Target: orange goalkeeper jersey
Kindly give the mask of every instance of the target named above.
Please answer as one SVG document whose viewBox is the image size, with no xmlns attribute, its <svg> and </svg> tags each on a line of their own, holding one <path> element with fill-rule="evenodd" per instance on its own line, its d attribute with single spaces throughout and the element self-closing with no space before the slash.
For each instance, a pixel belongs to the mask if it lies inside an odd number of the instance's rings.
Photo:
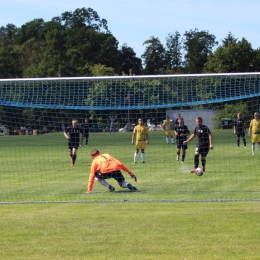
<svg viewBox="0 0 260 260">
<path fill-rule="evenodd" d="M 88 191 L 91 191 L 94 183 L 95 175 L 96 171 L 98 171 L 104 174 L 115 171 L 121 170 L 121 169 L 129 173 L 130 171 L 125 165 L 118 160 L 116 159 L 112 156 L 108 154 L 100 154 L 96 156 L 95 156 L 93 160 L 91 165 L 91 169 L 88 184 Z"/>
</svg>

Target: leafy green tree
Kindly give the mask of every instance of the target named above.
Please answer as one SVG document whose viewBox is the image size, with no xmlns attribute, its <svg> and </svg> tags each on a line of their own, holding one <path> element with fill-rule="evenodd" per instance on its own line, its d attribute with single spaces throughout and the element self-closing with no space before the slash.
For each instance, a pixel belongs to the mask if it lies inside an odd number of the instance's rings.
<svg viewBox="0 0 260 260">
<path fill-rule="evenodd" d="M 229 44 L 225 46 L 221 46 L 216 49 L 215 53 L 209 56 L 204 68 L 204 72 L 218 73 L 233 72 L 252 72 L 260 69 L 259 64 L 260 64 L 259 59 L 258 52 L 253 50 L 251 44 L 244 38 L 240 41 L 234 42 Z"/>
<path fill-rule="evenodd" d="M 176 30 L 174 34 L 168 34 L 168 36 L 166 39 L 166 59 L 167 69 L 173 71 L 180 71 L 182 68 L 182 42 L 180 33 L 177 31 Z"/>
<path fill-rule="evenodd" d="M 44 40 L 44 34 L 43 30 L 44 26 L 44 20 L 42 19 L 35 19 L 23 25 L 19 28 L 16 28 L 14 31 L 14 44 L 22 45 L 24 43 L 29 40 L 33 38 L 38 41 Z"/>
<path fill-rule="evenodd" d="M 118 42 L 115 37 L 111 34 L 99 33 L 98 35 L 97 33 L 98 41 L 99 41 L 98 50 L 95 54 L 95 59 L 94 63 L 97 64 L 99 63 L 107 66 L 108 67 L 112 67 L 116 70 L 114 71 L 118 74 L 121 73 L 121 60 L 120 53 L 118 49 Z"/>
<path fill-rule="evenodd" d="M 260 71 L 260 48 L 259 48 L 255 50 L 254 49 L 255 59 L 254 63 L 255 67 L 255 71 Z"/>
<path fill-rule="evenodd" d="M 15 48 L 17 47 L 10 44 L 9 45 L 9 40 L 7 35 L 4 35 L 0 43 L 0 78 L 12 78 L 21 77 L 22 75 L 22 68 L 21 64 L 20 57 L 19 49 Z"/>
<path fill-rule="evenodd" d="M 56 30 L 46 32 L 44 44 L 41 44 L 41 51 L 38 56 L 37 59 L 40 63 L 35 62 L 34 64 L 38 70 L 37 74 L 32 76 L 41 77 L 55 77 L 66 76 L 68 71 L 67 64 L 68 64 L 66 55 L 65 42 L 64 33 Z"/>
<path fill-rule="evenodd" d="M 0 28 L 0 43 L 4 38 L 5 36 L 9 44 L 12 44 L 13 42 L 13 32 L 17 27 L 13 24 L 7 24 L 6 27 L 2 26 Z"/>
<path fill-rule="evenodd" d="M 128 75 L 131 68 L 133 74 L 137 75 L 141 74 L 142 68 L 142 62 L 140 58 L 136 57 L 136 53 L 134 51 L 131 47 L 128 47 L 126 43 L 124 43 L 119 50 L 121 55 L 121 62 L 122 70 L 124 74 Z"/>
<path fill-rule="evenodd" d="M 91 76 L 114 76 L 115 74 L 114 69 L 112 67 L 108 67 L 104 65 L 100 64 L 95 64 L 92 66 L 86 65 L 85 68 L 88 72 L 90 77 Z"/>
<path fill-rule="evenodd" d="M 144 74 L 152 75 L 155 74 L 161 74 L 166 68 L 166 61 L 165 57 L 166 53 L 164 46 L 160 42 L 159 38 L 153 36 L 148 40 L 147 40 L 142 44 L 147 46 L 146 47 L 144 54 L 140 56 L 144 59 L 144 66 L 145 66 L 144 70 Z"/>
<path fill-rule="evenodd" d="M 96 11 L 95 11 L 91 8 L 80 8 L 82 9 L 77 8 L 74 12 L 66 12 L 62 13 L 61 17 L 54 17 L 53 20 L 61 22 L 65 27 L 70 28 L 80 28 L 84 27 L 93 28 L 98 32 L 104 31 L 105 33 L 109 33 L 109 32 L 106 19 L 100 19 Z"/>
<path fill-rule="evenodd" d="M 208 56 L 211 54 L 213 49 L 218 43 L 215 36 L 211 34 L 210 35 L 208 31 L 198 31 L 198 29 L 187 31 L 186 31 L 184 35 L 185 37 L 183 45 L 183 47 L 186 52 L 184 56 L 185 60 L 184 62 L 185 70 L 186 73 L 201 73 L 203 70 L 204 65 L 207 61 Z"/>
<path fill-rule="evenodd" d="M 108 67 L 113 67 L 118 75 L 121 71 L 121 61 L 120 52 L 118 49 L 118 42 L 114 36 L 111 33 L 97 32 L 94 28 L 82 27 L 80 28 L 72 28 L 67 31 L 66 42 L 66 46 L 68 58 L 70 62 L 71 74 L 75 76 L 82 76 L 82 72 L 86 63 L 91 65 L 98 64 L 102 64 Z"/>
<path fill-rule="evenodd" d="M 55 77 L 64 76 L 68 75 L 68 65 L 65 46 L 65 39 L 63 35 L 65 33 L 60 32 L 55 29 L 46 33 L 45 37 L 45 41 L 38 42 L 34 39 L 29 40 L 21 46 L 21 51 L 23 59 L 25 69 L 23 75 L 25 77 Z"/>
</svg>

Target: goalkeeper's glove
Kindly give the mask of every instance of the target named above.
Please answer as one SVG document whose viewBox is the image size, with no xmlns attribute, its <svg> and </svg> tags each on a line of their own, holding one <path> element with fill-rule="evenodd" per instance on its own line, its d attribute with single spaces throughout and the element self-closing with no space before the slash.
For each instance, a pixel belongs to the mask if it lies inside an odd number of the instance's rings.
<svg viewBox="0 0 260 260">
<path fill-rule="evenodd" d="M 137 177 L 133 174 L 135 173 L 129 172 L 129 174 L 131 177 L 132 178 L 133 178 L 136 183 L 137 181 Z"/>
</svg>

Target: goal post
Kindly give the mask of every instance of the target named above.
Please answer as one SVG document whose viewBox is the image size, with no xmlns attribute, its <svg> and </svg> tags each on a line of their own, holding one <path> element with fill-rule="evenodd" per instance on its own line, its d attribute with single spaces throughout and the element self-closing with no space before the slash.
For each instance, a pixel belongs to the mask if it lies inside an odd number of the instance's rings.
<svg viewBox="0 0 260 260">
<path fill-rule="evenodd" d="M 259 113 L 260 103 L 260 73 L 224 73 L 220 74 L 205 74 L 101 77 L 55 78 L 0 79 L 0 143 L 1 147 L 0 194 L 0 203 L 68 202 L 133 201 L 225 201 L 260 200 L 260 194 L 258 169 L 260 165 L 257 143 L 254 157 L 251 152 L 252 144 L 251 139 L 246 131 L 246 150 L 241 137 L 241 147 L 237 148 L 237 138 L 233 131 L 233 124 L 237 113 L 242 113 L 247 129 L 255 111 Z M 195 117 L 201 116 L 205 124 L 210 127 L 213 137 L 214 149 L 208 153 L 206 160 L 206 172 L 201 178 L 189 172 L 194 166 L 194 156 L 197 140 L 190 141 L 186 153 L 185 162 L 176 161 L 176 142 L 171 144 L 171 137 L 167 137 L 162 126 L 167 114 L 174 123 L 179 113 L 192 134 L 196 126 Z M 102 153 L 109 153 L 129 167 L 138 176 L 138 182 L 134 183 L 127 173 L 123 172 L 126 180 L 138 188 L 139 193 L 132 193 L 122 188 L 112 179 L 106 180 L 117 189 L 111 193 L 106 187 L 95 182 L 92 195 L 85 194 L 92 159 L 89 152 L 93 149 L 98 149 Z M 65 128 L 71 124 L 72 119 L 77 119 L 79 124 L 83 124 L 87 118 L 90 128 L 88 144 L 80 146 L 77 152 L 77 160 L 74 167 L 70 167 L 70 158 L 68 150 L 68 143 L 63 134 Z M 132 131 L 141 116 L 148 128 L 150 142 L 145 151 L 145 164 L 141 164 L 141 154 L 138 154 L 137 164 L 134 164 L 135 146 L 131 144 Z M 111 116 L 116 117 L 115 132 L 110 132 Z"/>
</svg>

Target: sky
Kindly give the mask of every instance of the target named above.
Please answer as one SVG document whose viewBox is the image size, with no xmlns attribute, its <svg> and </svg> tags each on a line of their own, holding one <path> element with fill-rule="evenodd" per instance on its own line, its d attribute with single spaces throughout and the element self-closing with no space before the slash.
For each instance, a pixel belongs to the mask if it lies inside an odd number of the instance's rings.
<svg viewBox="0 0 260 260">
<path fill-rule="evenodd" d="M 98 13 L 100 19 L 107 19 L 108 28 L 114 36 L 119 41 L 119 47 L 126 43 L 128 47 L 132 47 L 138 58 L 145 52 L 144 42 L 153 36 L 158 38 L 165 47 L 167 35 L 178 31 L 182 36 L 187 31 L 198 29 L 200 31 L 208 31 L 208 33 L 215 35 L 217 41 L 221 44 L 223 39 L 231 32 L 239 41 L 243 38 L 252 44 L 252 48 L 256 49 L 260 47 L 260 0 L 254 0 L 245 1 L 235 0 L 183 0 L 179 1 L 173 0 L 0 0 L 0 26 L 5 26 L 9 23 L 13 24 L 18 27 L 35 19 L 42 18 L 45 22 L 49 21 L 54 17 L 58 16 L 67 11 L 73 12 L 78 8 L 91 8 Z"/>
</svg>

